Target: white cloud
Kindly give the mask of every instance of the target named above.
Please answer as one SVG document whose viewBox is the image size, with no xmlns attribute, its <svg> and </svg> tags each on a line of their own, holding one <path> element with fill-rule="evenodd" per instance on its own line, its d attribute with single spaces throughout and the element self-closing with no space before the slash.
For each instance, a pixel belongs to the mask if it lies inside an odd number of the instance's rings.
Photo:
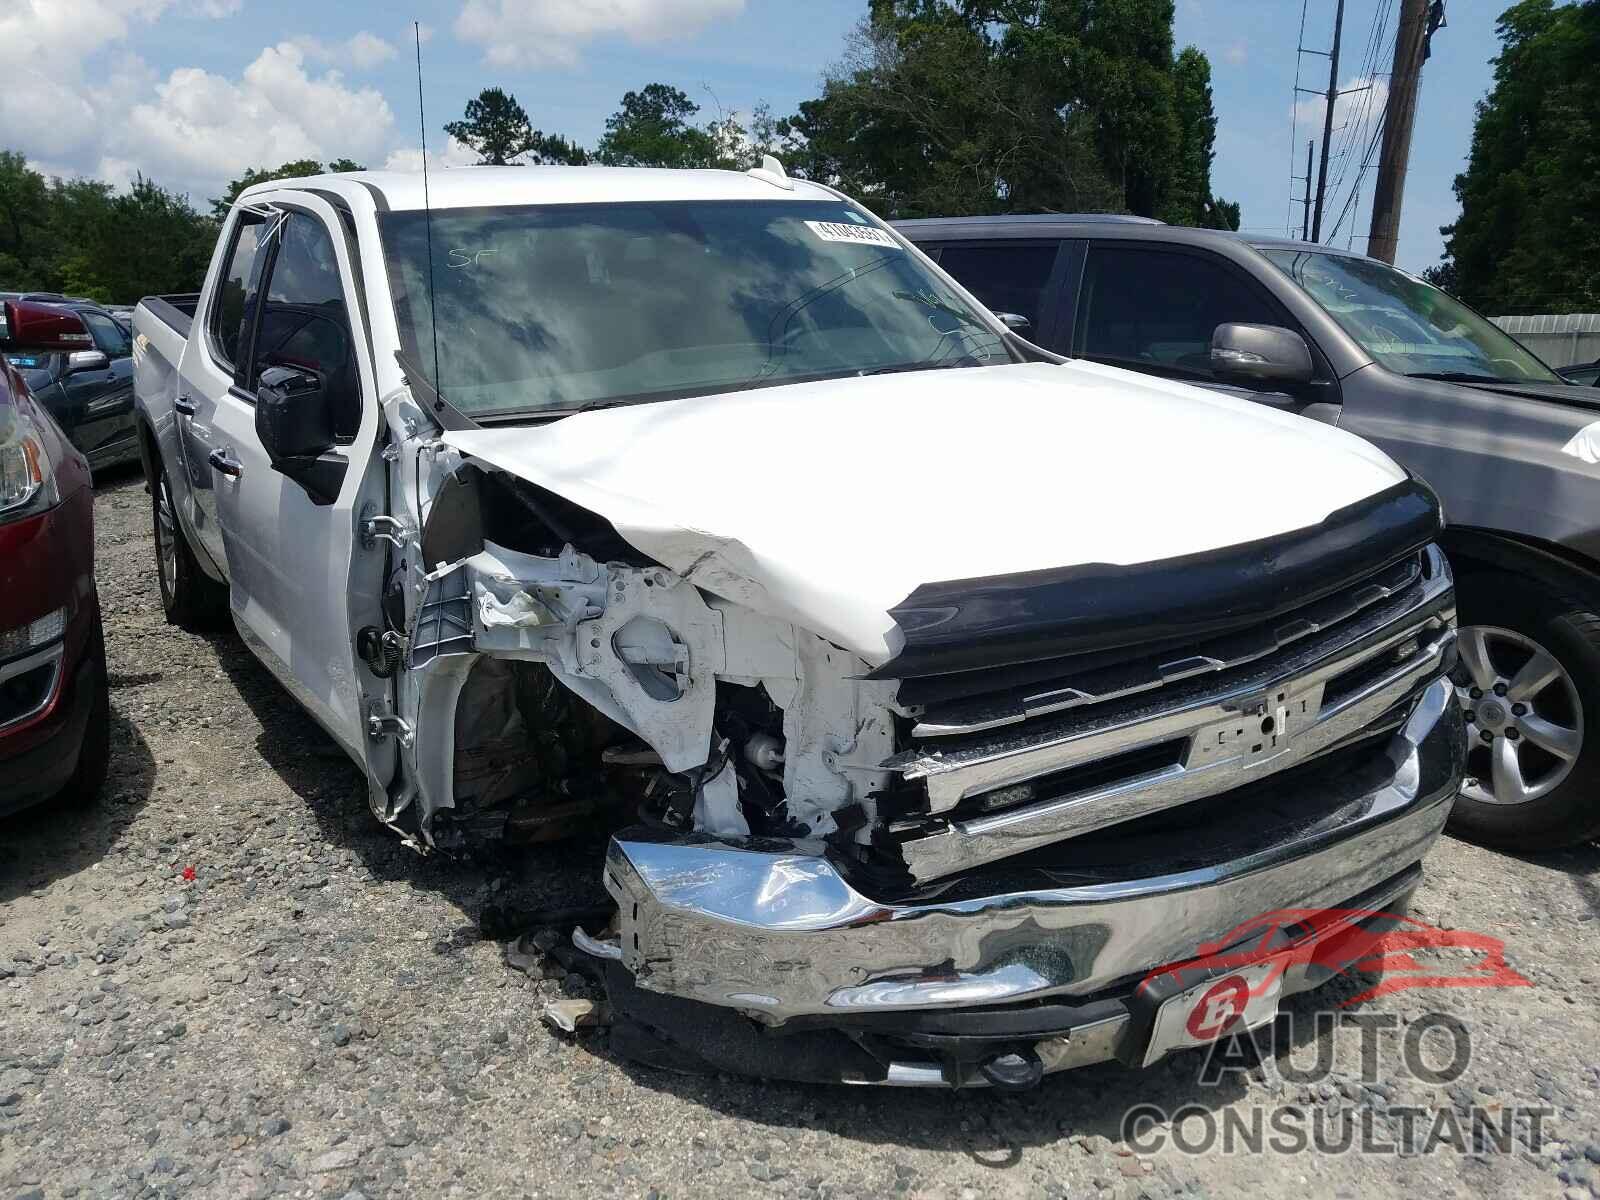
<svg viewBox="0 0 1600 1200">
<path fill-rule="evenodd" d="M 478 163 L 478 154 L 469 147 L 452 137 L 448 137 L 443 144 L 430 147 L 428 159 L 429 171 L 472 165 Z M 414 145 L 392 150 L 382 165 L 384 170 L 405 171 L 419 171 L 422 167 L 422 155 L 420 147 Z"/>
<path fill-rule="evenodd" d="M 1333 124 L 1336 134 L 1333 144 L 1337 147 L 1339 143 L 1337 131 L 1352 121 L 1360 121 L 1365 116 L 1370 128 L 1383 112 L 1387 101 L 1387 81 L 1382 78 L 1357 77 L 1341 84 L 1341 93 L 1335 102 Z M 1320 131 L 1326 107 L 1325 97 L 1311 96 L 1302 99 L 1293 106 L 1298 123 L 1308 124 Z M 1365 145 L 1359 151 L 1365 153 Z"/>
<path fill-rule="evenodd" d="M 332 47 L 287 42 L 265 48 L 236 78 L 193 67 L 179 68 L 162 77 L 124 46 L 135 24 L 175 17 L 225 17 L 239 8 L 239 0 L 26 0 L 0 10 L 0 146 L 21 150 L 46 174 L 85 175 L 123 185 L 139 172 L 177 191 L 186 191 L 200 207 L 247 167 L 276 165 L 293 159 L 350 157 L 366 163 L 381 162 L 394 142 L 394 116 L 378 90 L 350 85 L 336 68 L 309 68 L 310 61 L 367 67 L 396 55 L 396 48 L 376 35 L 364 32 Z"/>
<path fill-rule="evenodd" d="M 292 39 L 292 44 L 303 52 L 306 58 L 319 62 L 337 65 L 349 64 L 358 70 L 368 70 L 398 56 L 397 48 L 390 42 L 367 30 L 361 30 L 344 41 L 331 43 L 312 36 L 303 36 Z"/>
<path fill-rule="evenodd" d="M 1224 61 L 1231 65 L 1242 65 L 1247 62 L 1249 55 L 1248 44 L 1241 39 L 1229 45 L 1223 49 L 1222 54 Z"/>
<path fill-rule="evenodd" d="M 572 65 L 582 45 L 601 36 L 624 35 L 637 42 L 652 42 L 689 34 L 716 20 L 731 18 L 744 11 L 743 0 L 496 0 L 466 0 L 453 28 L 462 41 L 483 45 L 486 62 L 498 66 Z"/>
<path fill-rule="evenodd" d="M 192 180 L 208 196 L 250 166 L 270 166 L 300 158 L 330 159 L 344 156 L 370 163 L 381 156 L 390 142 L 395 118 L 381 94 L 370 88 L 350 89 L 336 70 L 316 76 L 306 71 L 304 50 L 288 42 L 264 49 L 236 82 L 196 67 L 175 70 L 155 88 L 156 97 L 129 110 L 116 141 L 118 152 L 139 161 L 142 170 L 158 180 Z"/>
</svg>

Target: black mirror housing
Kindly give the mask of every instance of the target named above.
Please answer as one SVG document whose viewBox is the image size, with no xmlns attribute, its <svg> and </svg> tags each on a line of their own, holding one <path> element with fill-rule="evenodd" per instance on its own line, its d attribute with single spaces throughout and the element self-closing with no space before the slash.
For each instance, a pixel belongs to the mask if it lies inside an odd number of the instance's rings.
<svg viewBox="0 0 1600 1200">
<path fill-rule="evenodd" d="M 322 378 L 315 372 L 296 367 L 272 366 L 262 370 L 258 380 L 256 396 L 255 427 L 257 435 L 275 465 L 282 460 L 312 458 L 332 449 L 334 438 Z"/>
<path fill-rule="evenodd" d="M 1306 341 L 1298 332 L 1278 326 L 1234 323 L 1216 326 L 1210 349 L 1210 366 L 1216 377 L 1228 382 L 1238 382 L 1248 386 L 1262 384 L 1300 384 L 1312 382 L 1315 367 Z"/>
<path fill-rule="evenodd" d="M 1032 322 L 1025 316 L 1017 313 L 996 311 L 994 315 L 1008 328 L 1016 332 L 1021 332 L 1032 328 Z"/>
</svg>

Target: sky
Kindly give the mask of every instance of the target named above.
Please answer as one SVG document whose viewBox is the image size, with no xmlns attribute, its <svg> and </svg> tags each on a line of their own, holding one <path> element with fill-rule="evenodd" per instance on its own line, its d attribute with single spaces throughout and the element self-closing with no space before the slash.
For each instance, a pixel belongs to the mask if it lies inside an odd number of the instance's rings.
<svg viewBox="0 0 1600 1200">
<path fill-rule="evenodd" d="M 353 158 L 370 166 L 415 167 L 421 158 L 412 20 L 422 23 L 427 136 L 431 166 L 471 161 L 441 130 L 483 86 L 500 85 L 514 93 L 541 129 L 593 145 L 624 92 L 657 80 L 678 86 L 703 105 L 702 116 L 745 112 L 762 100 L 782 115 L 813 95 L 867 7 L 864 0 L 359 0 L 8 0 L 0 15 L 0 148 L 22 150 L 46 174 L 98 177 L 123 185 L 138 172 L 189 195 L 200 208 L 247 168 L 302 158 Z M 1177 0 L 1176 45 L 1196 44 L 1210 56 L 1219 126 L 1213 190 L 1242 204 L 1245 230 L 1280 233 L 1300 220 L 1289 176 L 1304 171 L 1305 139 L 1320 134 L 1322 99 L 1293 93 L 1302 0 Z M 1398 264 L 1417 271 L 1437 261 L 1443 247 L 1438 228 L 1457 214 L 1450 185 L 1469 148 L 1474 104 L 1490 86 L 1495 16 L 1507 0 L 1449 0 L 1449 21 L 1425 70 L 1400 239 Z M 1373 19 L 1385 10 L 1391 39 L 1398 0 L 1347 0 L 1341 87 L 1372 86 L 1336 106 L 1336 123 L 1353 126 L 1333 139 L 1335 150 L 1354 141 L 1365 101 L 1379 109 L 1389 65 L 1387 39 L 1372 70 Z M 1325 235 L 1346 205 L 1366 150 L 1365 137 L 1333 163 Z M 1306 0 L 1305 46 L 1327 49 L 1336 0 Z M 1371 191 L 1370 171 L 1336 238 L 1362 247 Z M 1326 89 L 1328 60 L 1302 56 L 1301 87 Z M 1291 125 L 1299 128 L 1291 169 Z"/>
</svg>

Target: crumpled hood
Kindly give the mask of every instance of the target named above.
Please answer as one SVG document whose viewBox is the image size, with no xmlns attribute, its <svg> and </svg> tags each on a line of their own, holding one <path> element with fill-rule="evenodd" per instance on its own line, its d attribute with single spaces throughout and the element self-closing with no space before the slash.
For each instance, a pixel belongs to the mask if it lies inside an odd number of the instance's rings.
<svg viewBox="0 0 1600 1200">
<path fill-rule="evenodd" d="M 608 519 L 631 545 L 708 591 L 815 632 L 878 667 L 904 645 L 890 610 L 922 584 L 1094 563 L 1125 565 L 1200 553 L 1316 525 L 1333 512 L 1401 482 L 1405 473 L 1376 447 L 1329 426 L 1211 391 L 1076 361 L 906 373 L 798 384 L 578 414 L 546 425 L 448 432 L 442 438 L 464 453 L 548 489 Z"/>
</svg>

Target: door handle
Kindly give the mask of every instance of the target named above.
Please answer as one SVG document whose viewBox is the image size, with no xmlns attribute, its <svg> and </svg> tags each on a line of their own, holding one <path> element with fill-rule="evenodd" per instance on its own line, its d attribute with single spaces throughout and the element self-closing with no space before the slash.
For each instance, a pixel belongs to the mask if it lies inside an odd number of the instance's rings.
<svg viewBox="0 0 1600 1200">
<path fill-rule="evenodd" d="M 177 413 L 182 415 L 191 417 L 195 415 L 197 411 L 195 403 L 186 396 L 179 395 L 174 402 L 174 407 Z"/>
<path fill-rule="evenodd" d="M 215 449 L 208 457 L 208 462 L 215 470 L 224 475 L 233 478 L 241 478 L 243 471 L 243 464 L 233 457 L 231 447 Z"/>
</svg>

